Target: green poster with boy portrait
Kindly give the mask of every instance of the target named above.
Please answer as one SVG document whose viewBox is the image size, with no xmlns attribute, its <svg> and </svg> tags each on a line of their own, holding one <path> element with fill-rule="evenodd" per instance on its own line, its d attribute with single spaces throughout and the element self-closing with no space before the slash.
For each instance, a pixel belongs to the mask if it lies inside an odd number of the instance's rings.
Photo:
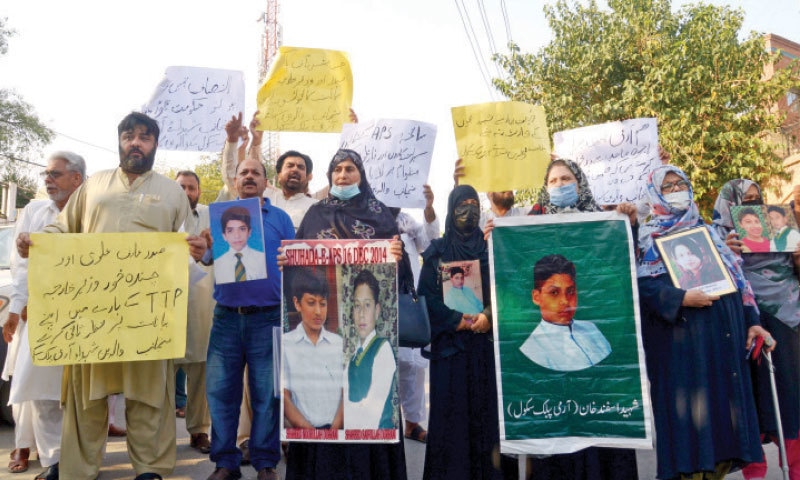
<svg viewBox="0 0 800 480">
<path fill-rule="evenodd" d="M 540 454 L 568 453 L 592 446 L 652 448 L 651 411 L 641 336 L 633 242 L 629 224 L 626 217 L 611 212 L 560 214 L 496 219 L 490 242 L 492 300 L 498 388 L 501 452 Z"/>
</svg>

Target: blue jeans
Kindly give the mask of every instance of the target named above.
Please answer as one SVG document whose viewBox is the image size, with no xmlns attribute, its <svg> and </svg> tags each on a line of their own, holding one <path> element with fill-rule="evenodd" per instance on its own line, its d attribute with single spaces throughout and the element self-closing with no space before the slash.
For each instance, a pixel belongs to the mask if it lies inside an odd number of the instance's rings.
<svg viewBox="0 0 800 480">
<path fill-rule="evenodd" d="M 243 391 L 243 376 L 245 365 L 247 365 L 253 415 L 249 448 L 252 465 L 257 471 L 267 467 L 275 467 L 280 459 L 279 424 L 279 408 L 273 389 L 273 327 L 280 326 L 280 306 L 275 307 L 265 312 L 242 314 L 217 304 L 215 309 L 207 356 L 206 375 L 206 387 L 212 427 L 210 460 L 220 467 L 232 470 L 239 469 L 242 455 L 236 444 L 238 424 Z"/>
<path fill-rule="evenodd" d="M 175 377 L 176 381 L 175 392 L 175 402 L 176 408 L 185 408 L 187 403 L 186 384 L 186 373 L 180 368 L 178 368 Z"/>
</svg>

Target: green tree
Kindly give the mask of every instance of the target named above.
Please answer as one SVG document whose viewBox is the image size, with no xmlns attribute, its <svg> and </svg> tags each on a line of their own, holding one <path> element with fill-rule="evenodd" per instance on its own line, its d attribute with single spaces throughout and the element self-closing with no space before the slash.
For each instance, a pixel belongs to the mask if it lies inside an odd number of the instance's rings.
<svg viewBox="0 0 800 480">
<path fill-rule="evenodd" d="M 512 42 L 509 54 L 495 56 L 495 60 L 508 73 L 507 80 L 495 79 L 494 85 L 510 99 L 543 105 L 551 132 L 611 121 L 642 117 L 657 117 L 660 143 L 672 156 L 672 163 L 684 169 L 691 178 L 697 198 L 704 212 L 708 213 L 720 187 L 729 179 L 747 177 L 765 186 L 773 176 L 783 177 L 782 163 L 766 137 L 777 130 L 784 118 L 773 111 L 777 100 L 793 86 L 799 85 L 788 69 L 779 72 L 768 81 L 763 80 L 764 67 L 777 61 L 779 54 L 766 53 L 762 36 L 752 32 L 744 41 L 738 37 L 744 17 L 741 10 L 700 4 L 687 6 L 673 13 L 669 0 L 608 0 L 608 10 L 602 10 L 594 0 L 573 4 L 561 0 L 544 8 L 554 39 L 536 53 L 524 53 Z"/>
<path fill-rule="evenodd" d="M 31 105 L 27 103 L 15 92 L 5 89 L 0 89 L 0 157 L 3 161 L 3 167 L 0 171 L 0 182 L 15 182 L 19 184 L 17 198 L 17 207 L 23 207 L 35 193 L 37 182 L 36 177 L 31 175 L 26 165 L 30 164 L 27 159 L 41 153 L 41 148 L 52 140 L 54 132 L 41 122 L 35 113 Z M 0 55 L 6 54 L 8 47 L 8 38 L 15 32 L 7 27 L 7 19 L 0 17 Z"/>
<path fill-rule="evenodd" d="M 219 192 L 224 187 L 221 170 L 221 154 L 209 155 L 203 154 L 199 163 L 191 170 L 195 172 L 200 180 L 201 195 L 198 203 L 207 205 L 215 200 Z M 186 170 L 183 168 L 171 168 L 161 172 L 169 178 L 174 179 L 179 170 Z"/>
</svg>

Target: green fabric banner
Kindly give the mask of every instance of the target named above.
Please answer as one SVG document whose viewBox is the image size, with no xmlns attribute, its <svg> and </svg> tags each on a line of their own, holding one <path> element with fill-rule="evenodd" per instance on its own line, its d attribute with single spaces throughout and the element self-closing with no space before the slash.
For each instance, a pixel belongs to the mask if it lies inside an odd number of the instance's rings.
<svg viewBox="0 0 800 480">
<path fill-rule="evenodd" d="M 640 328 L 637 286 L 630 228 L 626 219 L 615 213 L 587 213 L 536 216 L 496 219 L 490 243 L 492 262 L 492 293 L 500 418 L 501 448 L 504 453 L 567 453 L 594 445 L 639 448 L 652 448 L 650 421 L 651 414 Z"/>
</svg>

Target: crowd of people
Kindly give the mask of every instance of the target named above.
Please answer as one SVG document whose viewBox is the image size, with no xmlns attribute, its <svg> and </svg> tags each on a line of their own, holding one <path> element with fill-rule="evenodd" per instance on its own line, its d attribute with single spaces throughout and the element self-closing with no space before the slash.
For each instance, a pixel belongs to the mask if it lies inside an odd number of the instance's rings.
<svg viewBox="0 0 800 480">
<path fill-rule="evenodd" d="M 146 115 L 131 112 L 118 126 L 120 167 L 86 176 L 85 160 L 71 152 L 54 152 L 43 175 L 49 199 L 28 204 L 18 222 L 11 313 L 3 328 L 4 340 L 19 342 L 5 373 L 13 375 L 11 400 L 18 414 L 12 472 L 27 470 L 28 449 L 35 447 L 44 470 L 36 479 L 92 480 L 99 475 L 106 437 L 112 430 L 108 397 L 124 395 L 128 450 L 137 480 L 161 479 L 172 472 L 176 461 L 176 416 L 185 416 L 191 447 L 209 455 L 214 467 L 207 480 L 235 480 L 242 477 L 241 465 L 252 464 L 259 480 L 278 479 L 276 467 L 285 453 L 287 479 L 406 479 L 405 443 L 316 443 L 293 441 L 281 446 L 279 397 L 283 397 L 286 428 L 397 428 L 404 437 L 426 443 L 425 480 L 517 478 L 517 460 L 501 454 L 488 245 L 496 217 L 601 212 L 583 170 L 572 160 L 553 158 L 532 207 L 515 207 L 514 192 L 487 192 L 491 208 L 482 214 L 477 190 L 461 182 L 466 168 L 458 161 L 441 238 L 430 187 L 425 186 L 424 224 L 378 200 L 370 187 L 362 159 L 356 151 L 339 149 L 327 165 L 327 186 L 317 193 L 307 191 L 314 162 L 301 152 L 287 151 L 277 159 L 277 185 L 268 185 L 257 119 L 244 127 L 241 114 L 227 122 L 222 168 L 225 186 L 217 200 L 259 199 L 261 228 L 253 230 L 248 210 L 223 215 L 224 234 L 263 234 L 265 276 L 248 277 L 254 270 L 233 259 L 225 270 L 230 280 L 215 283 L 213 258 L 208 208 L 200 203 L 200 178 L 186 169 L 171 179 L 152 171 L 159 134 L 158 124 Z M 753 346 L 761 341 L 776 363 L 781 420 L 791 479 L 800 480 L 800 289 L 797 284 L 800 252 L 764 250 L 763 244 L 797 243 L 785 226 L 788 213 L 800 217 L 800 188 L 795 189 L 791 212 L 769 208 L 767 215 L 776 233 L 772 239 L 761 236 L 747 209 L 738 211 L 739 223 L 748 234 L 739 238 L 732 208 L 764 203 L 760 187 L 747 179 L 731 180 L 721 189 L 710 225 L 700 215 L 687 174 L 667 163 L 653 170 L 646 179 L 648 213 L 628 202 L 610 207 L 630 221 L 634 243 L 642 332 L 655 424 L 658 479 L 719 479 L 739 468 L 747 479 L 763 478 L 767 468 L 761 444 L 778 438 L 766 364 L 753 362 Z M 27 260 L 32 244 L 30 233 L 173 232 L 184 232 L 192 260 L 209 275 L 189 286 L 186 355 L 180 359 L 43 367 L 33 365 L 27 345 Z M 330 292 L 326 280 L 310 269 L 294 271 L 282 295 L 282 239 L 387 239 L 398 266 L 397 285 L 414 284 L 426 300 L 431 326 L 430 349 L 393 349 L 380 323 L 384 284 L 382 274 L 363 267 L 348 273 L 346 290 L 353 315 L 345 320 L 354 340 L 326 324 Z M 602 362 L 610 353 L 609 343 L 591 322 L 576 320 L 575 264 L 560 254 L 542 258 L 533 269 L 532 303 L 541 310 L 542 322 L 518 348 L 533 361 L 555 371 L 579 370 Z M 527 458 L 529 479 L 638 479 L 635 450 L 593 447 L 571 453 Z M 704 271 L 702 259 L 713 254 L 691 240 L 675 245 L 669 254 L 687 282 L 675 287 L 656 239 L 694 227 L 705 229 L 736 291 L 722 295 L 707 294 L 699 287 L 715 280 Z M 299 322 L 284 334 L 284 372 L 305 372 L 274 391 L 273 328 L 282 327 L 281 300 L 290 300 Z M 570 348 L 583 354 L 581 365 L 572 366 L 553 360 Z M 430 367 L 430 417 L 426 431 L 425 368 Z M 480 289 L 465 288 L 466 275 L 480 276 Z M 564 349 L 554 350 L 548 342 L 556 335 Z M 329 380 L 342 377 L 344 387 Z M 132 195 L 148 201 L 131 202 Z"/>
</svg>

